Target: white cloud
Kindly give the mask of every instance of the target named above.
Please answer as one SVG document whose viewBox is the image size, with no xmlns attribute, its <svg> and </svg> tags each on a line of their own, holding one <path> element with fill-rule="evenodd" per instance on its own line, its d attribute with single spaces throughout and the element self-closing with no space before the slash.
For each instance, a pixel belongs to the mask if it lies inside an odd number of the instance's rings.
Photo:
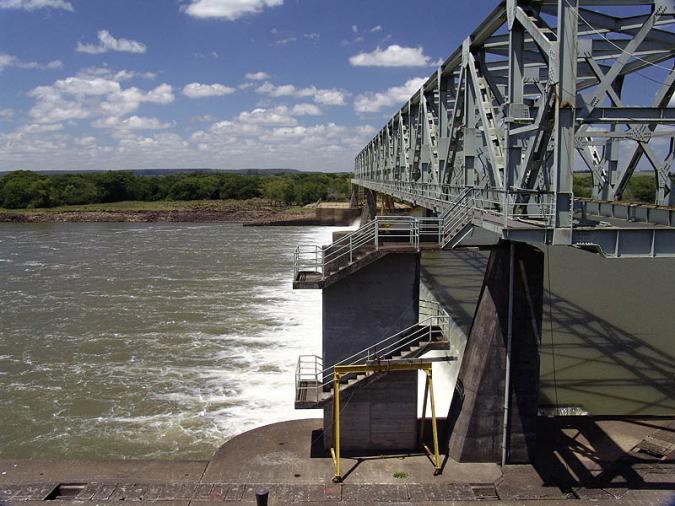
<svg viewBox="0 0 675 506">
<path fill-rule="evenodd" d="M 45 64 L 29 61 L 23 61 L 16 57 L 16 56 L 4 53 L 0 53 L 0 71 L 7 67 L 13 67 L 25 69 L 46 69 L 50 70 L 60 68 L 64 66 L 60 60 L 54 60 Z"/>
<path fill-rule="evenodd" d="M 345 90 L 337 89 L 320 89 L 315 92 L 314 98 L 315 102 L 322 104 L 327 105 L 341 106 L 346 105 L 346 98 L 351 94 Z"/>
<path fill-rule="evenodd" d="M 82 69 L 78 72 L 77 77 L 85 78 L 96 77 L 100 77 L 116 81 L 126 81 L 138 78 L 141 79 L 151 80 L 156 78 L 157 74 L 152 72 L 141 72 L 123 69 L 121 70 L 114 70 L 107 67 L 89 67 Z"/>
<path fill-rule="evenodd" d="M 291 36 L 286 38 L 280 39 L 275 41 L 275 44 L 280 45 L 285 45 L 291 42 L 293 42 L 297 41 L 297 37 L 293 36 Z"/>
<path fill-rule="evenodd" d="M 307 103 L 300 103 L 302 104 L 297 104 L 292 107 L 290 111 L 292 115 L 300 116 L 304 115 L 308 115 L 315 116 L 321 115 L 321 109 L 317 106 L 313 104 Z"/>
<path fill-rule="evenodd" d="M 15 112 L 13 109 L 9 108 L 3 108 L 5 109 L 0 109 L 0 119 L 7 120 L 11 120 L 14 116 Z"/>
<path fill-rule="evenodd" d="M 290 96 L 303 97 L 311 96 L 317 91 L 313 88 L 304 88 L 300 89 L 291 84 L 281 85 L 275 85 L 270 82 L 266 82 L 258 87 L 256 91 L 259 93 L 268 95 L 274 97 Z"/>
<path fill-rule="evenodd" d="M 64 0 L 0 0 L 0 9 L 13 9 L 31 11 L 43 8 L 47 8 L 67 10 L 72 12 L 74 10 L 72 4 Z"/>
<path fill-rule="evenodd" d="M 106 30 L 100 30 L 97 34 L 98 40 L 98 44 L 83 44 L 79 41 L 75 51 L 92 54 L 96 54 L 105 53 L 109 51 L 136 53 L 145 53 L 147 48 L 143 43 L 133 40 L 121 38 L 117 39 Z"/>
<path fill-rule="evenodd" d="M 191 0 L 191 3 L 183 10 L 189 15 L 198 18 L 220 18 L 233 21 L 243 16 L 261 13 L 264 8 L 269 7 L 279 6 L 283 4 L 283 0 Z"/>
<path fill-rule="evenodd" d="M 159 119 L 151 117 L 143 117 L 134 115 L 127 118 L 122 119 L 115 117 L 102 118 L 92 123 L 92 126 L 96 128 L 110 128 L 118 131 L 141 130 L 152 130 L 165 129 L 171 127 L 171 123 L 167 122 L 161 122 Z"/>
<path fill-rule="evenodd" d="M 378 46 L 375 50 L 369 53 L 365 52 L 357 54 L 349 58 L 349 61 L 352 66 L 372 66 L 395 67 L 418 67 L 429 66 L 434 64 L 429 56 L 423 54 L 423 47 L 404 47 L 394 44 L 382 49 Z"/>
<path fill-rule="evenodd" d="M 346 99 L 350 94 L 348 91 L 340 89 L 318 89 L 313 86 L 302 88 L 298 88 L 292 84 L 276 85 L 270 82 L 265 82 L 256 89 L 257 93 L 268 95 L 274 97 L 294 97 L 299 98 L 312 97 L 315 102 L 320 104 L 341 106 L 346 104 Z"/>
<path fill-rule="evenodd" d="M 401 104 L 410 98 L 423 84 L 427 80 L 424 78 L 415 78 L 408 80 L 404 85 L 392 87 L 382 92 L 371 92 L 358 95 L 354 101 L 354 108 L 356 112 L 362 113 L 377 112 L 385 108 Z"/>
<path fill-rule="evenodd" d="M 370 30 L 371 33 L 379 32 L 383 29 L 381 25 L 377 25 L 373 27 Z"/>
<path fill-rule="evenodd" d="M 265 72 L 259 71 L 258 72 L 250 73 L 245 74 L 245 78 L 249 80 L 251 80 L 258 81 L 267 79 L 271 76 Z"/>
<path fill-rule="evenodd" d="M 120 117 L 133 112 L 143 103 L 168 104 L 174 100 L 172 88 L 169 84 L 162 84 L 148 91 L 144 91 L 135 87 L 123 88 L 119 81 L 102 77 L 90 77 L 74 76 L 55 81 L 51 86 L 38 86 L 28 93 L 37 101 L 28 113 L 35 123 L 56 123 L 64 121 L 106 117 Z"/>
<path fill-rule="evenodd" d="M 221 96 L 234 93 L 237 89 L 216 83 L 212 84 L 203 84 L 194 82 L 187 85 L 183 88 L 183 94 L 190 98 L 199 98 L 217 96 Z"/>
<path fill-rule="evenodd" d="M 279 106 L 271 109 L 261 108 L 257 108 L 251 111 L 244 111 L 239 114 L 238 119 L 240 122 L 248 124 L 271 125 L 293 125 L 297 124 L 297 120 L 293 118 L 286 106 Z"/>
</svg>

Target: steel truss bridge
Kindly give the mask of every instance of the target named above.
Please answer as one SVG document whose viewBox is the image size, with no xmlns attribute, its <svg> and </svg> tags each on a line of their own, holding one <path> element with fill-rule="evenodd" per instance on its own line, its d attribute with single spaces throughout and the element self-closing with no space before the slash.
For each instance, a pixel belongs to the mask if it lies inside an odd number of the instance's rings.
<svg viewBox="0 0 675 506">
<path fill-rule="evenodd" d="M 453 209 L 464 214 L 472 225 L 494 232 L 504 239 L 571 245 L 595 251 L 609 257 L 632 256 L 642 257 L 675 256 L 675 211 L 667 204 L 675 202 L 670 174 L 675 152 L 675 108 L 670 107 L 675 89 L 675 34 L 671 29 L 675 19 L 675 0 L 507 0 L 500 3 L 405 104 L 356 157 L 354 185 L 428 208 L 447 218 Z M 639 164 L 653 168 L 657 205 L 649 206 L 619 202 Z M 573 192 L 573 171 L 586 164 L 593 178 L 593 199 L 575 199 Z M 622 97 L 631 85 L 641 91 L 630 95 L 631 106 Z M 635 96 L 646 103 L 634 106 Z"/>
</svg>

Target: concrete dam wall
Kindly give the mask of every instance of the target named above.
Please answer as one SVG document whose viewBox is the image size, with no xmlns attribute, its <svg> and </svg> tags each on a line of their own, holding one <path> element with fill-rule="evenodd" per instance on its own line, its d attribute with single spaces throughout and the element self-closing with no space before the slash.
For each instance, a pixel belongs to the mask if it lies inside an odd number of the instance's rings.
<svg viewBox="0 0 675 506">
<path fill-rule="evenodd" d="M 608 259 L 568 247 L 544 247 L 544 293 L 541 338 L 539 410 L 553 412 L 557 406 L 559 414 L 626 415 L 669 415 L 675 411 L 675 357 L 671 345 L 675 330 L 672 290 L 675 285 L 675 259 Z M 442 304 L 455 321 L 456 329 L 453 333 L 453 347 L 461 353 L 472 325 L 489 255 L 487 251 L 470 250 L 423 252 L 421 264 L 422 298 L 434 298 Z M 454 387 L 457 367 L 446 369 L 445 375 L 455 375 L 447 381 Z"/>
</svg>

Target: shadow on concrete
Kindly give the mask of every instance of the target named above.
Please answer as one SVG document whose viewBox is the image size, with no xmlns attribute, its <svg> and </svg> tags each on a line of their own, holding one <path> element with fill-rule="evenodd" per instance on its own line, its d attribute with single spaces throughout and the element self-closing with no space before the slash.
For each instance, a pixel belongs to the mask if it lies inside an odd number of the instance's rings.
<svg viewBox="0 0 675 506">
<path fill-rule="evenodd" d="M 654 273 L 650 272 L 645 281 L 639 273 L 615 288 L 605 284 L 628 273 L 630 265 L 623 266 L 622 260 L 598 259 L 584 252 L 571 252 L 551 248 L 547 255 L 553 281 L 551 285 L 545 280 L 541 349 L 541 387 L 540 407 L 578 408 L 591 414 L 652 415 L 667 415 L 675 412 L 675 356 L 669 343 L 672 336 L 668 321 L 675 321 L 668 299 L 657 298 L 649 303 L 636 295 L 635 291 L 644 290 Z M 477 251 L 425 252 L 421 272 L 425 283 L 466 334 L 470 331 L 489 253 Z M 664 283 L 673 276 L 658 268 Z M 624 287 L 632 282 L 636 290 L 626 291 Z M 579 283 L 579 278 L 589 278 L 585 285 Z M 450 412 L 447 423 L 452 424 L 454 418 Z M 560 414 L 582 414 L 563 410 Z M 662 322 L 654 321 L 654 314 L 658 315 Z M 616 269 L 615 279 L 608 277 Z"/>
<path fill-rule="evenodd" d="M 628 489 L 653 490 L 675 490 L 675 457 L 660 459 L 645 454 L 632 452 L 625 448 L 626 434 L 640 432 L 648 434 L 655 428 L 663 428 L 663 418 L 655 417 L 652 424 L 648 419 L 605 417 L 574 416 L 544 418 L 540 416 L 537 453 L 533 466 L 545 484 L 560 487 L 564 492 L 575 493 L 578 488 L 603 490 L 618 497 Z"/>
</svg>

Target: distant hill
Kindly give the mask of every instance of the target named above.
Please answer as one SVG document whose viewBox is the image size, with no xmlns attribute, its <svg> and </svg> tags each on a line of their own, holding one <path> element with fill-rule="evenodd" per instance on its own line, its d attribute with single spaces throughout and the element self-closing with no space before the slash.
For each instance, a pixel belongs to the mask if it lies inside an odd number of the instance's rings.
<svg viewBox="0 0 675 506">
<path fill-rule="evenodd" d="M 271 168 L 267 169 L 255 168 L 233 169 L 192 168 L 164 169 L 161 168 L 157 169 L 149 169 L 131 170 L 132 174 L 138 176 L 160 176 L 173 174 L 190 173 L 206 173 L 210 172 L 231 173 L 235 173 L 245 175 L 271 175 L 287 173 L 312 172 L 315 171 L 301 171 L 296 169 L 282 168 Z M 34 170 L 33 172 L 44 175 L 62 175 L 103 172 L 112 172 L 105 170 Z M 8 173 L 12 171 L 0 171 L 0 176 Z"/>
</svg>

